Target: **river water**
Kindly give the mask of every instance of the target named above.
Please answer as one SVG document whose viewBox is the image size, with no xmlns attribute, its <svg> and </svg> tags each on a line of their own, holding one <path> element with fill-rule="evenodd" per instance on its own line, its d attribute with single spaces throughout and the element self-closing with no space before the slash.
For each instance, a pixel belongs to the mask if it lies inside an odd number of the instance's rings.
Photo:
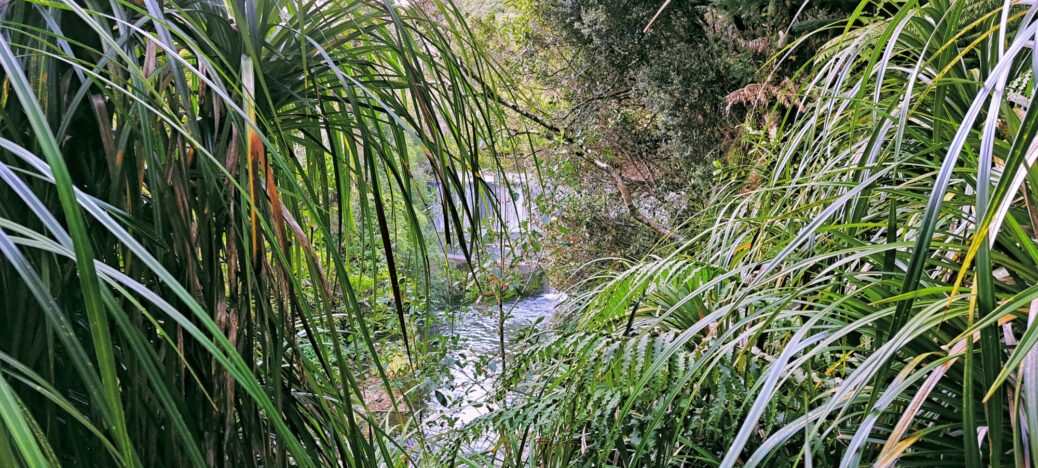
<svg viewBox="0 0 1038 468">
<path fill-rule="evenodd" d="M 477 305 L 466 307 L 452 314 L 445 314 L 441 323 L 433 332 L 448 339 L 449 346 L 444 365 L 449 370 L 449 374 L 434 391 L 430 392 L 426 402 L 426 413 L 423 424 L 430 435 L 442 434 L 453 428 L 460 427 L 491 411 L 486 402 L 494 390 L 496 379 L 501 371 L 498 316 L 499 310 L 496 304 Z M 554 293 L 546 293 L 510 301 L 503 304 L 506 317 L 504 331 L 506 342 L 506 357 L 515 347 L 515 340 L 524 328 L 545 326 L 563 295 Z"/>
</svg>

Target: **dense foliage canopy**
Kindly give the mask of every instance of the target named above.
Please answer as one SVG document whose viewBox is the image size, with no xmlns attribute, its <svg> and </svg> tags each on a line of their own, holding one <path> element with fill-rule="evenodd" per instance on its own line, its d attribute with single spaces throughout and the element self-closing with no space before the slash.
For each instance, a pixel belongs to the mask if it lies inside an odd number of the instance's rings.
<svg viewBox="0 0 1038 468">
<path fill-rule="evenodd" d="M 690 230 L 683 246 L 588 280 L 562 313 L 561 337 L 533 345 L 513 370 L 536 374 L 534 398 L 487 421 L 504 433 L 522 433 L 541 442 L 525 456 L 542 464 L 630 465 L 649 464 L 758 465 L 766 463 L 856 466 L 860 463 L 971 466 L 1033 463 L 1038 445 L 1033 431 L 1038 405 L 1034 376 L 1036 331 L 1032 324 L 1038 311 L 1038 257 L 1035 155 L 1033 40 L 1036 34 L 1035 9 L 1010 3 L 937 1 L 925 3 L 863 2 L 796 80 L 799 100 L 774 133 L 748 137 L 744 143 L 751 170 L 736 168 L 738 184 L 720 192 Z"/>
<path fill-rule="evenodd" d="M 374 345 L 379 329 L 395 328 L 409 360 L 417 350 L 403 273 L 429 271 L 417 201 L 426 188 L 419 175 L 437 179 L 454 242 L 463 242 L 476 208 L 451 195 L 483 171 L 481 151 L 493 155 L 499 111 L 493 99 L 495 82 L 456 10 L 446 5 L 410 8 L 364 1 L 85 1 L 0 2 L 0 148 L 0 417 L 0 465 L 242 465 L 369 465 L 413 462 L 417 453 L 404 451 L 362 399 L 361 369 L 390 386 Z M 376 296 L 395 312 L 374 323 L 363 286 L 366 277 L 386 278 Z"/>
<path fill-rule="evenodd" d="M 870 0 L 805 4 L 787 0 L 535 0 L 455 7 L 448 2 L 288 1 L 30 0 L 0 5 L 0 324 L 0 465 L 691 466 L 821 465 L 1032 466 L 1038 459 L 1038 145 L 1038 107 L 1034 111 L 1038 5 L 1000 0 Z M 497 356 L 476 356 L 478 372 L 494 375 L 479 418 L 431 435 L 423 400 L 448 398 L 430 387 L 455 357 L 444 350 L 463 339 L 434 328 L 433 296 L 460 286 L 464 297 L 491 303 L 500 346 Z M 494 257 L 485 244 L 501 243 L 500 252 L 539 251 L 541 238 L 576 277 L 549 326 L 524 330 L 510 355 L 505 337 L 515 258 Z M 503 173 L 527 169 L 544 178 L 543 226 L 523 225 L 522 249 L 505 249 L 501 206 L 483 196 L 519 197 Z M 600 257 L 599 268 L 583 269 L 583 260 Z"/>
</svg>

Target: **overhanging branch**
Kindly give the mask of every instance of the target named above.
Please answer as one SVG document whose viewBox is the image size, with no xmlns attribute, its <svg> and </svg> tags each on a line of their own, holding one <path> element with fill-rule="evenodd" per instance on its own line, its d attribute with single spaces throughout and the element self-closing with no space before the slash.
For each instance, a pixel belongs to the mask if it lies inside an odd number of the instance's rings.
<svg viewBox="0 0 1038 468">
<path fill-rule="evenodd" d="M 681 237 L 674 232 L 661 225 L 640 210 L 634 201 L 626 184 L 619 170 L 598 159 L 593 159 L 594 164 L 611 175 L 632 217 L 656 232 L 663 237 L 673 241 L 680 241 Z"/>
<path fill-rule="evenodd" d="M 597 167 L 611 176 L 631 216 L 640 223 L 648 227 L 666 239 L 673 241 L 680 241 L 683 239 L 678 234 L 661 225 L 652 218 L 640 210 L 634 201 L 629 189 L 619 170 L 596 158 L 588 158 L 582 148 L 577 148 L 578 156 L 588 159 Z M 542 117 L 526 110 L 514 103 L 494 93 L 490 94 L 497 102 L 532 122 L 558 135 L 567 143 L 577 145 L 576 141 L 561 128 L 553 124 Z"/>
</svg>

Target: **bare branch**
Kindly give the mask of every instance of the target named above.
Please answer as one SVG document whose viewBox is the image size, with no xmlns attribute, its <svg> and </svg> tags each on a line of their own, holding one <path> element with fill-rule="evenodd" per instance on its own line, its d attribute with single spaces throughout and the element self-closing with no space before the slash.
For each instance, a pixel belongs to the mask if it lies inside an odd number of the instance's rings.
<svg viewBox="0 0 1038 468">
<path fill-rule="evenodd" d="M 674 232 L 662 226 L 653 219 L 641 211 L 635 203 L 626 184 L 619 171 L 608 164 L 598 159 L 593 159 L 594 164 L 611 175 L 632 217 L 643 224 L 669 240 L 676 241 L 680 241 L 681 237 Z"/>
</svg>

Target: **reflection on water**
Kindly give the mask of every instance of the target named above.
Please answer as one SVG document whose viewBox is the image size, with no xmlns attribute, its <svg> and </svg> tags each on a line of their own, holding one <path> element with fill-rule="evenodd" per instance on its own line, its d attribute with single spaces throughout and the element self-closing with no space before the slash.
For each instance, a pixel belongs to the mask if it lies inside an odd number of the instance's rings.
<svg viewBox="0 0 1038 468">
<path fill-rule="evenodd" d="M 441 434 L 453 427 L 459 427 L 492 410 L 484 403 L 493 391 L 496 378 L 500 371 L 500 355 L 498 327 L 498 309 L 496 304 L 469 306 L 452 316 L 443 317 L 445 322 L 434 331 L 441 336 L 457 338 L 444 364 L 451 372 L 446 382 L 428 395 L 425 422 L 429 435 Z M 516 334 L 524 328 L 535 324 L 544 325 L 564 295 L 549 293 L 506 302 L 504 306 L 506 320 L 504 328 L 507 353 L 512 351 Z"/>
</svg>

